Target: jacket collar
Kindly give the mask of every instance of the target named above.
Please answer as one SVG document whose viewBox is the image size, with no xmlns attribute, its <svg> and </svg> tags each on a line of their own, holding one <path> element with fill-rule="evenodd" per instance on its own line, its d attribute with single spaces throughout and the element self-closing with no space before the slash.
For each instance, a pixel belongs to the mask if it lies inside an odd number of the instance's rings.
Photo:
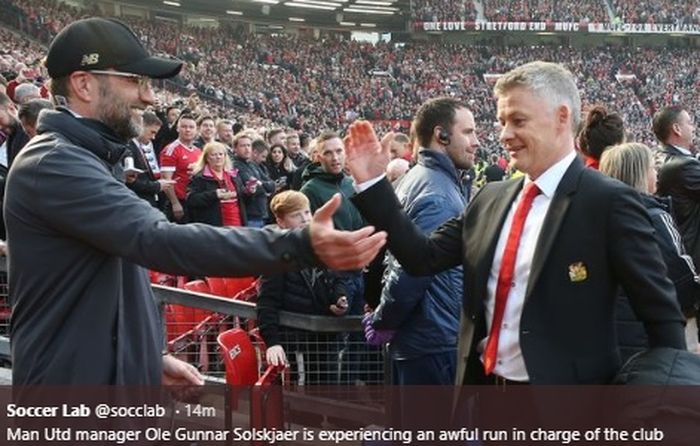
<svg viewBox="0 0 700 446">
<path fill-rule="evenodd" d="M 38 120 L 37 130 L 38 134 L 53 132 L 61 135 L 75 145 L 91 152 L 109 164 L 115 166 L 122 158 L 127 148 L 127 142 L 120 140 L 108 126 L 101 122 L 93 119 L 76 117 L 67 109 L 59 107 L 55 110 L 46 110 L 42 112 Z"/>
<path fill-rule="evenodd" d="M 686 153 L 682 151 L 677 147 L 672 145 L 666 144 L 664 144 L 663 147 L 665 152 L 678 156 L 684 156 L 693 157 L 692 153 Z"/>
<path fill-rule="evenodd" d="M 209 178 L 217 179 L 214 173 L 209 166 L 205 164 L 204 168 L 202 170 L 202 176 Z M 224 175 L 235 176 L 236 171 L 235 170 L 224 170 L 223 173 Z"/>
<path fill-rule="evenodd" d="M 339 183 L 343 181 L 346 176 L 344 172 L 337 174 L 329 173 L 324 170 L 323 169 L 320 163 L 312 163 L 307 167 L 303 173 L 302 177 L 303 181 L 307 181 L 313 178 L 317 178 L 320 180 L 332 183 Z"/>
<path fill-rule="evenodd" d="M 450 177 L 456 184 L 460 185 L 459 174 L 454 164 L 446 154 L 427 148 L 422 148 L 418 154 L 418 164 L 422 165 L 428 168 L 442 171 Z"/>
<path fill-rule="evenodd" d="M 658 197 L 647 194 L 640 194 L 642 201 L 644 205 L 647 209 L 655 208 L 659 208 L 663 210 L 668 213 L 671 213 L 671 199 L 668 197 Z"/>
</svg>

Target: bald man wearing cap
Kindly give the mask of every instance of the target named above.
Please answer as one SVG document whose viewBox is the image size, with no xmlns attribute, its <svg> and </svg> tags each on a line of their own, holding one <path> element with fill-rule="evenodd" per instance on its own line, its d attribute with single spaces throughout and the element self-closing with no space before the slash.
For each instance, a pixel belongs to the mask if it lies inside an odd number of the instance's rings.
<svg viewBox="0 0 700 446">
<path fill-rule="evenodd" d="M 10 297 L 13 307 L 11 334 L 14 385 L 52 384 L 123 385 L 202 384 L 202 378 L 194 367 L 163 353 L 163 329 L 145 268 L 181 275 L 238 276 L 281 273 L 323 263 L 334 269 L 356 269 L 369 262 L 385 242 L 386 233 L 376 233 L 369 227 L 351 233 L 334 230 L 331 218 L 341 201 L 337 196 L 319 211 L 307 230 L 283 232 L 245 228 L 216 228 L 204 225 L 175 225 L 125 187 L 121 165 L 127 141 L 139 133 L 140 115 L 155 99 L 150 79 L 177 76 L 182 62 L 150 56 L 134 33 L 125 25 L 113 19 L 93 18 L 76 21 L 63 29 L 51 43 L 46 61 L 53 96 L 61 106 L 41 113 L 37 127 L 38 136 L 18 156 L 8 176 L 5 209 L 10 257 Z"/>
</svg>

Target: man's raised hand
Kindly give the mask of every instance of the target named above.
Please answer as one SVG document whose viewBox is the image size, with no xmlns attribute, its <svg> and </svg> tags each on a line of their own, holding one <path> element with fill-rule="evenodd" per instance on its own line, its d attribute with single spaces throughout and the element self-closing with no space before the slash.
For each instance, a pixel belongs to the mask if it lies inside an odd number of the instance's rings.
<svg viewBox="0 0 700 446">
<path fill-rule="evenodd" d="M 390 160 L 390 147 L 394 136 L 393 132 L 386 134 L 380 142 L 371 124 L 366 121 L 357 121 L 349 126 L 348 134 L 344 140 L 346 152 L 346 166 L 357 184 L 362 183 L 380 176 L 385 173 L 386 167 Z"/>
</svg>

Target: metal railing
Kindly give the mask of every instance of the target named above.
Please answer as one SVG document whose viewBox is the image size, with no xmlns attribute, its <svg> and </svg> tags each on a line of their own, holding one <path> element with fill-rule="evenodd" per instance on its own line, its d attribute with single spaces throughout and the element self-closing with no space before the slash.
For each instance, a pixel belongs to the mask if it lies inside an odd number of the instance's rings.
<svg viewBox="0 0 700 446">
<path fill-rule="evenodd" d="M 390 384 L 389 367 L 385 366 L 385 356 L 382 349 L 369 346 L 365 343 L 359 316 L 334 317 L 303 314 L 279 311 L 279 337 L 292 368 L 291 377 L 295 385 L 314 384 L 348 385 L 359 384 Z M 265 346 L 256 329 L 256 308 L 254 303 L 225 298 L 158 285 L 152 285 L 156 299 L 162 306 L 169 351 L 178 357 L 198 367 L 202 373 L 213 379 L 222 379 L 226 373 L 216 340 L 219 333 L 231 328 L 240 327 L 251 334 L 258 350 L 259 366 L 264 369 Z"/>
<path fill-rule="evenodd" d="M 334 317 L 302 314 L 281 311 L 279 315 L 280 337 L 292 367 L 291 377 L 294 385 L 315 384 L 391 384 L 391 375 L 383 350 L 365 345 L 359 316 Z M 219 332 L 235 327 L 240 327 L 252 333 L 255 329 L 256 317 L 255 303 L 235 300 L 158 285 L 152 285 L 156 300 L 162 305 L 169 350 L 178 357 L 198 367 L 210 381 L 224 382 L 225 370 L 217 342 Z M 0 258 L 0 362 L 7 366 L 10 360 L 9 329 L 10 306 L 8 296 L 6 258 Z M 193 317 L 182 326 L 182 321 L 169 317 L 168 311 L 181 311 L 190 310 Z M 264 370 L 265 344 L 257 341 L 259 367 Z"/>
</svg>

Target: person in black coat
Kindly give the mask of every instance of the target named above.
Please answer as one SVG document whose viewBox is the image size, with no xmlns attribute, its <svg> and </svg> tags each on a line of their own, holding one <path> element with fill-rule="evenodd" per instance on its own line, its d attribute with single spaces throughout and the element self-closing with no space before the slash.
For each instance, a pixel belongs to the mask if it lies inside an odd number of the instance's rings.
<svg viewBox="0 0 700 446">
<path fill-rule="evenodd" d="M 127 176 L 127 187 L 134 191 L 136 195 L 150 203 L 154 207 L 162 210 L 167 199 L 163 193 L 166 189 L 174 187 L 174 180 L 160 179 L 160 169 L 152 142 L 162 125 L 160 120 L 154 113 L 146 111 L 143 115 L 143 122 L 141 132 L 139 136 L 130 140 L 128 144 L 129 154 L 133 161 L 133 167 L 142 171 L 132 177 Z"/>
<path fill-rule="evenodd" d="M 656 177 L 651 151 L 646 145 L 638 143 L 627 143 L 613 146 L 604 151 L 600 160 L 600 171 L 629 185 L 642 194 L 642 199 L 654 227 L 656 239 L 666 265 L 668 276 L 675 286 L 676 296 L 687 319 L 696 318 L 700 302 L 700 288 L 699 281 L 692 258 L 686 254 L 681 238 L 670 214 L 669 201 L 649 195 L 656 191 Z M 649 347 L 648 339 L 643 326 L 636 317 L 626 296 L 621 292 L 616 303 L 618 342 L 623 363 L 633 355 Z M 694 350 L 698 344 L 698 333 L 690 330 L 695 324 L 686 324 L 686 340 L 689 349 Z"/>
<path fill-rule="evenodd" d="M 277 191 L 278 192 L 289 189 L 292 181 L 293 174 L 296 168 L 290 157 L 286 148 L 280 144 L 275 144 L 270 149 L 265 164 L 269 178 L 276 183 Z"/>
<path fill-rule="evenodd" d="M 344 277 L 322 268 L 308 268 L 304 270 L 275 275 L 263 275 L 260 279 L 259 299 L 257 305 L 257 317 L 261 334 L 267 346 L 266 360 L 269 365 L 289 364 L 286 351 L 299 351 L 305 355 L 305 384 L 320 383 L 331 375 L 327 365 L 333 362 L 329 355 L 333 354 L 331 347 L 335 334 L 314 333 L 307 339 L 308 333 L 301 330 L 281 329 L 279 322 L 279 312 L 284 311 L 314 315 L 341 316 L 347 312 L 348 304 Z M 271 208 L 279 227 L 283 229 L 292 229 L 304 227 L 312 220 L 309 202 L 305 195 L 296 191 L 284 191 L 275 196 L 271 202 Z M 294 377 L 298 379 L 296 363 L 292 362 Z M 313 349 L 308 348 L 313 341 Z"/>
<path fill-rule="evenodd" d="M 224 144 L 216 142 L 206 144 L 194 169 L 194 174 L 188 186 L 187 205 L 191 212 L 191 221 L 209 224 L 215 226 L 246 226 L 245 206 L 242 205 L 238 198 L 243 189 L 243 185 L 232 164 Z"/>
<path fill-rule="evenodd" d="M 506 174 L 505 170 L 501 168 L 498 164 L 498 156 L 494 154 L 491 157 L 491 164 L 484 170 L 483 174 L 485 178 L 487 183 L 495 181 L 502 181 Z"/>
<path fill-rule="evenodd" d="M 244 188 L 241 192 L 242 202 L 246 210 L 247 220 L 247 226 L 258 227 L 263 227 L 268 217 L 268 196 L 275 192 L 276 186 L 274 182 L 270 180 L 263 168 L 253 160 L 253 135 L 244 131 L 235 135 L 233 142 L 235 155 L 233 160 L 234 166 L 237 169 Z"/>
</svg>

